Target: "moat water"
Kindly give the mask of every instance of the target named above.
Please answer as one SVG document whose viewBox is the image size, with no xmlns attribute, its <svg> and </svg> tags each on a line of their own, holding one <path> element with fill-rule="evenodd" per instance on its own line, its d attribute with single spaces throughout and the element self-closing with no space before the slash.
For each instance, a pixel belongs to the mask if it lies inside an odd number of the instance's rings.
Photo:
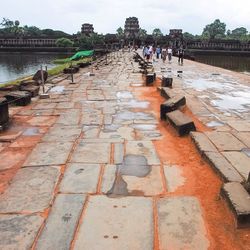
<svg viewBox="0 0 250 250">
<path fill-rule="evenodd" d="M 247 74 L 250 74 L 250 57 L 245 57 L 233 55 L 234 56 L 224 55 L 195 55 L 195 61 L 223 68 L 239 72 L 243 72 Z"/>
<path fill-rule="evenodd" d="M 38 70 L 39 70 L 41 65 L 46 67 L 47 65 L 48 69 L 55 67 L 55 64 L 53 64 L 53 60 L 61 58 L 65 58 L 69 56 L 70 55 L 65 54 L 51 53 L 0 53 L 0 84 L 2 84 L 16 79 L 22 77 L 32 75 Z"/>
</svg>

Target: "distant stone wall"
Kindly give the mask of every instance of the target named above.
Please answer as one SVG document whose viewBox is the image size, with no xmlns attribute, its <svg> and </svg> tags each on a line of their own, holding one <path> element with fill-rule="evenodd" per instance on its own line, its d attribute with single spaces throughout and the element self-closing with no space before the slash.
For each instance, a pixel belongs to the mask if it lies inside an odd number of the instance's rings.
<svg viewBox="0 0 250 250">
<path fill-rule="evenodd" d="M 0 47 L 57 47 L 56 44 L 56 40 L 58 39 L 50 38 L 11 38 L 0 38 Z"/>
<path fill-rule="evenodd" d="M 217 50 L 236 51 L 250 51 L 250 42 L 246 43 L 234 40 L 213 40 L 208 41 L 194 40 L 190 40 L 186 42 L 186 48 L 188 49 L 207 50 Z"/>
</svg>

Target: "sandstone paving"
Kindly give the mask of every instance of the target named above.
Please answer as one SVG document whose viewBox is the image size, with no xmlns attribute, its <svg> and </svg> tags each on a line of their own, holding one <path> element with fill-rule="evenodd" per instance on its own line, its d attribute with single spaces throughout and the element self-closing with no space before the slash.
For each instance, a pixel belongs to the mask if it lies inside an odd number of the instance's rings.
<svg viewBox="0 0 250 250">
<path fill-rule="evenodd" d="M 60 165 L 65 164 L 68 158 L 72 148 L 73 144 L 73 142 L 41 142 L 34 148 L 32 152 L 27 159 L 24 164 L 24 166 L 39 166 L 56 165 Z"/>
<path fill-rule="evenodd" d="M 160 163 L 160 161 L 152 141 L 128 141 L 126 145 L 126 154 L 136 155 L 140 155 L 145 156 L 147 160 L 149 165 L 159 165 Z"/>
<path fill-rule="evenodd" d="M 205 132 L 205 133 L 212 142 L 217 148 L 220 151 L 239 151 L 246 147 L 245 145 L 229 132 L 218 132 L 214 131 L 212 132 Z"/>
<path fill-rule="evenodd" d="M 116 177 L 117 173 L 117 166 L 115 165 L 106 165 L 104 169 L 104 172 L 102 177 L 101 190 L 104 194 L 107 194 L 112 188 L 115 182 Z"/>
<path fill-rule="evenodd" d="M 242 143 L 246 145 L 246 147 L 250 148 L 250 132 L 234 132 L 233 135 L 239 139 Z"/>
<path fill-rule="evenodd" d="M 118 249 L 122 250 L 133 249 L 146 249 L 153 250 L 153 245 L 154 230 L 153 227 L 153 214 L 152 201 L 150 198 L 138 197 L 126 197 L 118 199 L 114 199 L 103 196 L 91 196 L 88 203 L 84 219 L 76 236 L 76 240 L 74 249 L 91 249 L 95 250 L 100 249 Z"/>
<path fill-rule="evenodd" d="M 250 157 L 249 157 L 245 154 L 242 152 L 235 152 L 231 151 L 233 152 L 223 152 L 223 154 L 226 158 L 233 166 L 241 175 L 242 176 L 247 180 L 250 172 Z"/>
<path fill-rule="evenodd" d="M 45 249 L 50 250 L 50 249 L 65 250 L 70 249 L 71 242 L 72 242 L 81 212 L 82 211 L 86 196 L 78 194 L 59 194 L 56 198 L 55 202 L 41 234 L 36 245 L 36 249 L 41 249 L 41 250 Z"/>
<path fill-rule="evenodd" d="M 207 235 L 205 225 L 203 220 L 201 208 L 198 200 L 194 197 L 182 196 L 184 197 L 175 197 L 163 198 L 159 200 L 157 204 L 158 208 L 159 238 L 160 245 L 160 249 L 195 249 L 200 250 L 209 248 L 209 241 Z"/>
<path fill-rule="evenodd" d="M 91 164 L 71 163 L 73 164 L 68 164 L 66 171 L 64 174 L 64 177 L 60 185 L 60 192 L 65 193 L 96 193 L 101 167 L 100 165 L 96 164 Z"/>
<path fill-rule="evenodd" d="M 110 163 L 111 145 L 111 143 L 107 142 L 101 142 L 103 141 L 98 142 L 98 139 L 96 142 L 91 140 L 88 142 L 81 140 L 79 144 L 73 154 L 71 160 L 71 162 L 78 163 L 103 163 L 105 164 Z"/>
<path fill-rule="evenodd" d="M 17 249 L 31 249 L 32 246 L 38 232 L 44 220 L 41 216 L 37 215 L 0 215 L 0 249 L 16 250 Z"/>
<path fill-rule="evenodd" d="M 0 195 L 0 213 L 13 213 L 25 211 L 31 212 L 35 212 L 42 211 L 47 208 L 48 208 L 52 200 L 55 187 L 57 183 L 60 173 L 60 169 L 57 167 L 37 167 L 23 168 L 19 170 L 10 185 L 6 192 Z"/>
<path fill-rule="evenodd" d="M 78 124 L 80 120 L 80 110 L 74 109 L 76 110 L 72 110 L 65 112 L 66 113 L 60 115 L 60 116 L 56 122 L 56 123 L 66 125 L 78 125 Z"/>
<path fill-rule="evenodd" d="M 78 126 L 68 126 L 54 125 L 47 133 L 43 138 L 42 140 L 45 142 L 62 141 L 73 141 L 73 142 L 80 136 L 82 129 Z"/>
</svg>

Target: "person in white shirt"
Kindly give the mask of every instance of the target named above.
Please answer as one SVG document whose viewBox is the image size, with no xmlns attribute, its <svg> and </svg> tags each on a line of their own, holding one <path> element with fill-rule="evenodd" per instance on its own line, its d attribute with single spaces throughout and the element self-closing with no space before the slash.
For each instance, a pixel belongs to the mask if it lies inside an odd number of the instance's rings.
<svg viewBox="0 0 250 250">
<path fill-rule="evenodd" d="M 170 47 L 169 46 L 167 52 L 168 56 L 168 60 L 170 64 L 171 63 L 172 57 L 172 48 Z"/>
<path fill-rule="evenodd" d="M 167 54 L 167 50 L 165 45 L 162 49 L 162 51 L 161 51 L 163 63 L 165 63 Z"/>
</svg>

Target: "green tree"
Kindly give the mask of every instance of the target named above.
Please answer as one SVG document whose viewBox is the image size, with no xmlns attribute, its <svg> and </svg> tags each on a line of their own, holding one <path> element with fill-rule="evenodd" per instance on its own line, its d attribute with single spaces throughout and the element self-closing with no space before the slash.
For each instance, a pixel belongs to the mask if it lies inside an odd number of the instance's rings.
<svg viewBox="0 0 250 250">
<path fill-rule="evenodd" d="M 78 46 L 83 49 L 92 49 L 97 45 L 103 45 L 104 43 L 104 37 L 105 36 L 94 33 L 92 34 L 88 35 L 90 36 L 82 35 L 80 36 L 76 44 Z"/>
<path fill-rule="evenodd" d="M 152 35 L 154 39 L 156 46 L 157 44 L 157 43 L 161 36 L 162 38 L 163 34 L 159 28 L 155 28 L 152 33 Z"/>
<path fill-rule="evenodd" d="M 247 36 L 248 32 L 246 28 L 242 27 L 238 27 L 240 28 L 237 28 L 233 30 L 232 31 L 230 37 L 234 39 L 243 40 L 247 40 Z"/>
<path fill-rule="evenodd" d="M 190 39 L 194 39 L 194 35 L 192 35 L 192 34 L 188 32 L 184 32 L 183 34 L 183 38 L 189 40 Z"/>
<path fill-rule="evenodd" d="M 60 38 L 56 40 L 56 45 L 59 47 L 72 47 L 74 43 L 74 42 L 67 38 L 63 38 L 65 37 L 61 38 Z"/>
<path fill-rule="evenodd" d="M 141 29 L 140 27 L 139 31 L 139 35 L 138 38 L 144 43 L 145 43 L 147 36 L 147 31 L 145 29 Z"/>
<path fill-rule="evenodd" d="M 116 34 L 118 38 L 118 39 L 122 39 L 124 36 L 124 30 L 120 27 L 116 30 Z"/>
<path fill-rule="evenodd" d="M 205 36 L 209 35 L 209 38 L 212 39 L 218 38 L 225 37 L 226 28 L 226 24 L 222 22 L 218 19 L 216 19 L 213 23 L 206 25 L 204 29 L 203 30 L 202 37 L 207 37 Z"/>
</svg>

